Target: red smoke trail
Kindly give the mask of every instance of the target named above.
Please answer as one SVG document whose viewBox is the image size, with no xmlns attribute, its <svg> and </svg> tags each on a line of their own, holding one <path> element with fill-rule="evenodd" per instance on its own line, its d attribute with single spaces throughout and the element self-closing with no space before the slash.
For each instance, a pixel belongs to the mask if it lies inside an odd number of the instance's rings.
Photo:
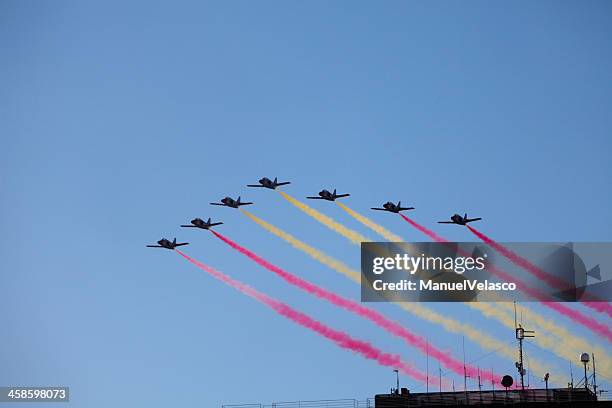
<svg viewBox="0 0 612 408">
<path fill-rule="evenodd" d="M 414 227 L 428 236 L 433 240 L 437 242 L 448 242 L 446 239 L 438 235 L 432 231 L 421 225 L 412 220 L 403 214 L 399 213 L 400 216 Z"/>
<path fill-rule="evenodd" d="M 545 306 L 565 316 L 582 325 L 592 331 L 604 336 L 608 341 L 612 342 L 612 332 L 609 327 L 588 316 L 586 316 L 580 312 L 569 308 L 561 303 L 550 301 L 550 298 L 529 286 L 515 277 L 510 275 L 499 269 L 492 266 L 488 266 L 487 270 L 493 274 L 508 282 L 514 282 L 518 289 L 532 297 Z M 450 242 L 400 213 L 402 218 L 437 242 Z M 460 251 L 461 256 L 470 256 L 470 254 Z"/>
<path fill-rule="evenodd" d="M 383 352 L 367 342 L 356 339 L 345 333 L 331 328 L 305 314 L 294 309 L 284 303 L 270 297 L 245 284 L 230 277 L 188 256 L 179 250 L 174 250 L 187 260 L 210 275 L 271 308 L 281 315 L 293 321 L 298 324 L 311 330 L 332 341 L 342 348 L 350 350 L 362 355 L 363 357 L 377 361 L 381 365 L 398 369 L 407 375 L 423 383 L 427 382 L 427 376 L 401 360 L 400 356 Z"/>
<path fill-rule="evenodd" d="M 401 338 L 414 347 L 438 360 L 446 367 L 460 375 L 464 375 L 464 368 L 463 363 L 455 359 L 448 354 L 434 347 L 423 338 L 414 334 L 399 324 L 387 318 L 377 311 L 363 306 L 357 302 L 338 295 L 292 274 L 260 257 L 253 252 L 215 231 L 211 230 L 213 234 L 231 247 L 270 271 L 276 274 L 287 282 L 313 295 L 326 300 L 333 304 L 371 321 L 391 334 Z M 478 368 L 466 365 L 467 375 L 478 376 Z M 491 377 L 486 379 L 491 382 Z"/>
<path fill-rule="evenodd" d="M 471 232 L 484 242 L 492 247 L 513 263 L 523 269 L 531 273 L 540 279 L 546 282 L 549 286 L 564 290 L 568 289 L 569 284 L 539 268 L 528 260 L 522 257 L 511 250 L 495 241 L 481 232 L 470 226 L 466 225 Z M 608 314 L 612 318 L 612 308 L 609 303 L 601 301 L 595 301 L 591 302 L 580 302 L 590 308 L 599 312 Z"/>
</svg>

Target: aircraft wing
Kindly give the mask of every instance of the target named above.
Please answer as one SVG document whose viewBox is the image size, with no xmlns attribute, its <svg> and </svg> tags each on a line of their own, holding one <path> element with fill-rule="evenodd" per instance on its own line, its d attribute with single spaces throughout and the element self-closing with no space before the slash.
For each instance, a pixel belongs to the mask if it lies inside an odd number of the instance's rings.
<svg viewBox="0 0 612 408">
<path fill-rule="evenodd" d="M 482 218 L 474 218 L 472 219 L 467 219 L 466 222 L 470 222 L 475 221 L 482 220 Z"/>
<path fill-rule="evenodd" d="M 209 227 L 215 226 L 223 224 L 223 222 L 216 222 L 218 223 L 213 223 L 209 224 Z"/>
<path fill-rule="evenodd" d="M 193 225 L 180 225 L 180 227 L 194 227 L 194 228 L 197 226 Z"/>
<path fill-rule="evenodd" d="M 190 243 L 179 243 L 175 245 L 175 247 L 188 245 Z"/>
<path fill-rule="evenodd" d="M 455 224 L 455 222 L 453 221 L 438 221 L 438 223 L 445 224 Z"/>
<path fill-rule="evenodd" d="M 247 185 L 247 187 L 264 187 L 266 186 L 260 185 Z"/>
<path fill-rule="evenodd" d="M 287 185 L 291 183 L 292 182 L 279 182 L 281 183 L 277 183 L 276 186 L 278 186 Z"/>
<path fill-rule="evenodd" d="M 412 210 L 416 208 L 414 207 L 400 207 L 399 211 L 408 210 Z"/>
<path fill-rule="evenodd" d="M 238 205 L 238 206 L 249 205 L 253 204 L 253 202 L 240 202 Z"/>
<path fill-rule="evenodd" d="M 336 195 L 336 199 L 337 198 L 347 197 L 351 195 L 349 194 L 339 194 L 341 195 Z"/>
<path fill-rule="evenodd" d="M 156 248 L 164 248 L 163 246 L 157 245 L 148 245 L 145 247 Z"/>
<path fill-rule="evenodd" d="M 387 209 L 383 208 L 371 208 L 372 210 L 387 211 L 388 211 Z"/>
<path fill-rule="evenodd" d="M 212 205 L 223 206 L 227 206 L 226 204 L 220 203 L 209 203 Z"/>
<path fill-rule="evenodd" d="M 308 199 L 325 199 L 322 197 L 305 197 Z"/>
</svg>

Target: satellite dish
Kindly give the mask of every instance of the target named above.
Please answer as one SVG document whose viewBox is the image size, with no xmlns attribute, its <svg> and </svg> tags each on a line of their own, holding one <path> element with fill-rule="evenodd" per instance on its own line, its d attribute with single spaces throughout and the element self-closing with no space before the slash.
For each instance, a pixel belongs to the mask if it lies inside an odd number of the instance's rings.
<svg viewBox="0 0 612 408">
<path fill-rule="evenodd" d="M 580 356 L 580 361 L 583 363 L 588 363 L 590 361 L 590 357 L 588 353 L 582 353 Z"/>
<path fill-rule="evenodd" d="M 509 375 L 504 375 L 501 380 L 501 384 L 506 388 L 508 388 L 512 386 L 513 384 L 513 377 Z"/>
</svg>

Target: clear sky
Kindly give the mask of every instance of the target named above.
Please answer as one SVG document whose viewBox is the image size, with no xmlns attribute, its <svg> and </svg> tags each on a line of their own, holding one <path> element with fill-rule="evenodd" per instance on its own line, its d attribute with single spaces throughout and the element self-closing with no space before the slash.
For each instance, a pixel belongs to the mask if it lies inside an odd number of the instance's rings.
<svg viewBox="0 0 612 408">
<path fill-rule="evenodd" d="M 192 242 L 185 252 L 330 324 L 393 352 L 424 369 L 426 358 L 362 320 L 297 291 L 225 246 L 205 231 L 183 230 L 177 226 L 197 216 L 224 220 L 221 231 L 287 269 L 349 297 L 358 298 L 360 288 L 265 232 L 235 210 L 207 205 L 229 194 L 255 201 L 253 212 L 357 268 L 360 250 L 298 211 L 271 191 L 244 188 L 264 175 L 293 181 L 286 191 L 300 198 L 326 188 L 352 193 L 346 204 L 362 212 L 389 199 L 416 206 L 414 218 L 453 240 L 473 240 L 466 230 L 433 223 L 457 211 L 484 218 L 481 229 L 500 241 L 612 241 L 611 188 L 612 110 L 612 5 L 607 1 L 425 2 L 298 1 L 168 2 L 0 1 L 0 187 L 0 221 L 5 242 L 0 248 L 0 304 L 4 321 L 0 336 L 0 385 L 70 385 L 73 407 L 144 406 L 214 407 L 224 403 L 330 398 L 366 398 L 388 390 L 394 383 L 393 371 L 342 350 L 205 275 L 172 252 L 144 248 L 163 236 Z M 375 307 L 460 357 L 462 339 L 386 304 Z M 430 307 L 473 324 L 511 344 L 514 333 L 460 305 L 438 304 Z M 513 374 L 513 362 L 492 357 L 468 341 L 467 360 Z M 392 215 L 375 213 L 370 217 L 411 241 L 426 238 Z M 550 378 L 566 384 L 569 363 L 532 346 L 530 352 L 558 368 Z M 375 236 L 329 202 L 312 203 L 318 209 L 369 236 Z M 602 347 L 610 345 L 557 315 L 554 320 Z M 419 389 L 410 379 L 401 378 L 412 389 Z"/>
</svg>

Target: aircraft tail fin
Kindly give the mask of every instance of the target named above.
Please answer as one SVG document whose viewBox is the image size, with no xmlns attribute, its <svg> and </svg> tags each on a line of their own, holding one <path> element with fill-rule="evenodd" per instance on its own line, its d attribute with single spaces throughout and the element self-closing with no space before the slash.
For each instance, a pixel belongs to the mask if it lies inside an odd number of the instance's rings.
<svg viewBox="0 0 612 408">
<path fill-rule="evenodd" d="M 587 271 L 586 275 L 594 278 L 600 281 L 601 281 L 602 278 L 601 277 L 600 265 L 597 265 L 591 269 L 588 271 Z"/>
</svg>

